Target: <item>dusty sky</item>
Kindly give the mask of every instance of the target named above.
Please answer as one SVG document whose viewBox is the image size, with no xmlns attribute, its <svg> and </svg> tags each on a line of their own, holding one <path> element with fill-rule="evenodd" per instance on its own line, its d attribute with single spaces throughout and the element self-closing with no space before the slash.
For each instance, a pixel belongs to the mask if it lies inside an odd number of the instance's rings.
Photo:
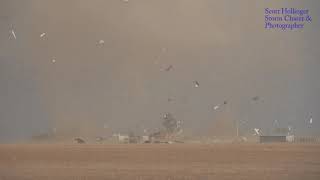
<svg viewBox="0 0 320 180">
<path fill-rule="evenodd" d="M 305 135 L 320 135 L 320 36 L 319 31 L 320 1 L 316 0 L 271 1 L 177 0 L 131 0 L 127 2 L 119 0 L 71 0 L 65 1 L 43 0 L 0 0 L 0 142 L 10 142 L 29 138 L 33 135 L 47 132 L 54 128 L 61 132 L 77 135 L 95 135 L 105 132 L 104 125 L 115 132 L 142 131 L 145 127 L 152 131 L 161 124 L 161 118 L 167 111 L 184 122 L 183 127 L 187 135 L 201 135 L 234 134 L 234 121 L 247 121 L 240 128 L 242 134 L 252 134 L 255 127 L 265 132 L 269 131 L 274 121 L 278 120 L 281 127 L 293 126 L 296 134 Z M 293 31 L 269 30 L 264 29 L 264 11 L 266 7 L 273 8 L 291 7 L 308 9 L 314 20 L 302 30 Z M 228 103 L 215 111 L 212 107 L 222 105 L 224 101 Z M 200 86 L 196 89 L 192 81 L 198 81 Z M 309 116 L 313 116 L 313 123 L 308 125 Z M 251 100 L 256 96 L 260 97 L 258 101 Z M 17 40 L 12 35 L 11 30 L 14 30 Z M 169 71 L 165 71 L 171 64 L 173 68 Z M 104 40 L 104 44 L 99 45 L 99 40 Z M 41 33 L 46 33 L 44 37 L 40 38 Z"/>
</svg>

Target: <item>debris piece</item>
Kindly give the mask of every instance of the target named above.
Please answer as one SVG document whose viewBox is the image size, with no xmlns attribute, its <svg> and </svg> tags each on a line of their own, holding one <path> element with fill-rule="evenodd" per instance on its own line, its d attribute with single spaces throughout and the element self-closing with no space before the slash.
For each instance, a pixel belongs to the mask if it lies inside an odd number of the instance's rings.
<svg viewBox="0 0 320 180">
<path fill-rule="evenodd" d="M 225 100 L 223 104 L 225 105 L 229 102 L 226 101 Z"/>
<path fill-rule="evenodd" d="M 102 45 L 106 42 L 105 41 L 101 39 L 101 41 L 100 39 L 98 43 L 101 45 Z"/>
<path fill-rule="evenodd" d="M 254 128 L 255 134 L 256 135 L 260 135 L 260 129 L 256 128 Z"/>
<path fill-rule="evenodd" d="M 54 59 L 52 59 L 52 63 L 55 63 L 57 61 Z"/>
<path fill-rule="evenodd" d="M 177 121 L 173 116 L 171 113 L 166 113 L 164 116 L 164 122 L 161 124 L 166 128 L 166 132 L 169 133 L 173 133 L 179 131 L 181 127 L 181 121 Z"/>
<path fill-rule="evenodd" d="M 84 144 L 85 142 L 83 139 L 79 138 L 75 138 L 74 140 L 79 144 Z"/>
<path fill-rule="evenodd" d="M 309 122 L 309 124 L 312 124 L 313 123 L 313 119 L 311 115 Z"/>
<path fill-rule="evenodd" d="M 173 67 L 174 66 L 170 65 L 166 68 L 165 67 L 165 71 L 167 71 L 167 72 L 173 69 Z"/>
<path fill-rule="evenodd" d="M 247 138 L 242 136 L 241 138 L 242 142 L 247 142 L 249 140 Z"/>
<path fill-rule="evenodd" d="M 168 102 L 173 102 L 175 100 L 172 98 L 168 98 Z"/>
<path fill-rule="evenodd" d="M 218 105 L 214 106 L 213 110 L 214 109 L 215 110 L 219 109 L 219 106 Z"/>
<path fill-rule="evenodd" d="M 257 101 L 261 98 L 258 96 L 256 96 L 252 98 L 253 101 Z"/>
<path fill-rule="evenodd" d="M 195 87 L 198 88 L 199 86 L 199 82 L 197 81 L 193 81 Z"/>
<path fill-rule="evenodd" d="M 42 33 L 41 35 L 40 33 L 40 38 L 43 38 L 46 34 L 47 33 Z"/>
<path fill-rule="evenodd" d="M 96 136 L 96 141 L 101 143 L 104 139 L 103 137 L 98 136 L 97 138 Z"/>
<path fill-rule="evenodd" d="M 12 36 L 13 34 L 14 39 L 17 39 L 16 35 L 14 30 L 11 30 Z"/>
</svg>

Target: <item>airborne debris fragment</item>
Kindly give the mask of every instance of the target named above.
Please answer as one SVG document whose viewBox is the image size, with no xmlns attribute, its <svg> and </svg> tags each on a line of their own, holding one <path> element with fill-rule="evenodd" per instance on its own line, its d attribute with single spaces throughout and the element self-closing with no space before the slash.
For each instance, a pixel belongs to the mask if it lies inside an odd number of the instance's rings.
<svg viewBox="0 0 320 180">
<path fill-rule="evenodd" d="M 199 86 L 199 82 L 197 81 L 193 81 L 195 87 L 198 88 Z"/>
<path fill-rule="evenodd" d="M 256 135 L 260 135 L 260 129 L 256 128 L 254 128 L 255 134 Z"/>
<path fill-rule="evenodd" d="M 102 45 L 106 42 L 105 41 L 101 39 L 101 41 L 100 39 L 98 43 L 100 44 L 98 45 Z"/>
<path fill-rule="evenodd" d="M 225 100 L 223 104 L 225 105 L 229 102 L 226 101 Z"/>
<path fill-rule="evenodd" d="M 256 96 L 252 98 L 253 101 L 257 101 L 261 98 L 258 96 Z"/>
<path fill-rule="evenodd" d="M 54 59 L 52 59 L 52 63 L 55 63 L 57 61 Z"/>
<path fill-rule="evenodd" d="M 42 33 L 41 35 L 40 33 L 40 38 L 44 37 L 46 34 L 47 33 Z"/>
<path fill-rule="evenodd" d="M 74 140 L 79 144 L 84 144 L 85 142 L 83 139 L 79 138 L 75 138 Z"/>
<path fill-rule="evenodd" d="M 12 28 L 11 33 L 13 35 L 14 39 L 17 39 L 16 35 L 14 30 Z"/>
<path fill-rule="evenodd" d="M 174 66 L 170 65 L 166 68 L 165 67 L 165 71 L 167 71 L 167 72 L 173 69 L 173 67 Z"/>
<path fill-rule="evenodd" d="M 311 115 L 309 122 L 309 124 L 312 124 L 313 123 L 313 119 Z"/>
<path fill-rule="evenodd" d="M 219 106 L 218 105 L 214 106 L 213 110 L 214 109 L 215 110 L 219 109 Z"/>
<path fill-rule="evenodd" d="M 104 140 L 104 138 L 100 136 L 98 136 L 97 138 L 96 136 L 96 141 L 100 143 Z"/>
<path fill-rule="evenodd" d="M 168 102 L 173 102 L 175 100 L 172 98 L 168 98 L 168 100 L 167 98 Z"/>
</svg>

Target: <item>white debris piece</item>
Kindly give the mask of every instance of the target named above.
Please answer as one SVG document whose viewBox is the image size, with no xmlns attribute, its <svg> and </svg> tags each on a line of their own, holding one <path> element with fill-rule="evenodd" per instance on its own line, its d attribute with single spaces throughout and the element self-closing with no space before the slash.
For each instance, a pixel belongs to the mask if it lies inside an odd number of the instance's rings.
<svg viewBox="0 0 320 180">
<path fill-rule="evenodd" d="M 309 121 L 310 124 L 314 123 L 313 122 L 313 118 L 311 117 Z"/>
<path fill-rule="evenodd" d="M 198 88 L 199 86 L 199 82 L 197 81 L 195 81 L 193 82 L 195 87 Z"/>
<path fill-rule="evenodd" d="M 256 128 L 254 128 L 255 133 L 256 135 L 260 135 L 260 129 Z"/>
<path fill-rule="evenodd" d="M 42 33 L 41 35 L 40 33 L 40 38 L 43 38 L 46 34 L 47 33 Z"/>
<path fill-rule="evenodd" d="M 54 59 L 52 59 L 52 63 L 56 63 L 56 60 Z"/>
<path fill-rule="evenodd" d="M 14 30 L 11 30 L 12 36 L 13 34 L 14 39 L 17 39 L 16 35 Z"/>
<path fill-rule="evenodd" d="M 101 45 L 102 45 L 106 42 L 105 41 L 101 39 L 101 41 L 100 39 L 98 43 Z"/>
<path fill-rule="evenodd" d="M 219 106 L 217 104 L 215 107 L 214 105 L 214 110 L 220 109 L 219 108 Z"/>
</svg>

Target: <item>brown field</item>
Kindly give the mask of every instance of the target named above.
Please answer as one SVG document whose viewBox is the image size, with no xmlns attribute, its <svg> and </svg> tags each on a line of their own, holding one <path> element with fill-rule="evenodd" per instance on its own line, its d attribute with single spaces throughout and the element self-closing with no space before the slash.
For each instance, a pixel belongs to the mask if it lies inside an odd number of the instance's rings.
<svg viewBox="0 0 320 180">
<path fill-rule="evenodd" d="M 227 179 L 265 180 L 263 179 L 320 180 L 320 145 L 304 144 L 220 144 L 210 145 L 188 144 L 152 144 L 130 145 L 47 145 L 29 145 L 0 145 L 0 180 L 30 179 L 41 180 L 48 179 L 52 179 L 56 180 L 61 179 L 70 180 L 77 179 L 82 180 L 119 179 L 136 180 L 151 179 L 149 180 L 160 179 L 170 180 L 179 179 L 194 179 L 207 180 L 216 179 L 220 180 Z"/>
</svg>

